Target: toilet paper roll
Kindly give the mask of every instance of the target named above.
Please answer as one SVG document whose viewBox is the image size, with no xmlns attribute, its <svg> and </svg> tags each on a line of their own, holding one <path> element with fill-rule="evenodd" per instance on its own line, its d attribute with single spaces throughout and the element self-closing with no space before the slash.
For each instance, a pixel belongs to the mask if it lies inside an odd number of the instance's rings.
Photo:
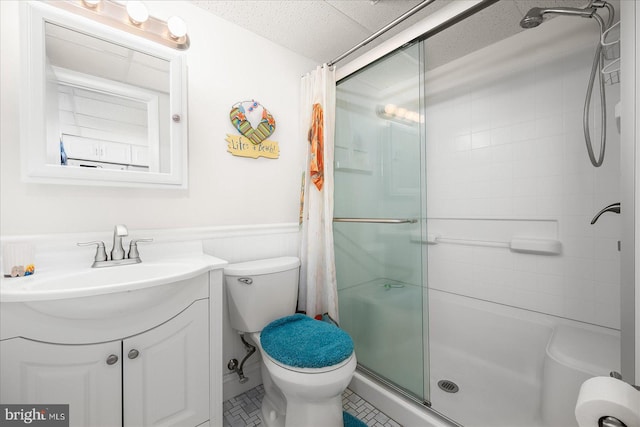
<svg viewBox="0 0 640 427">
<path fill-rule="evenodd" d="M 601 417 L 612 416 L 623 422 L 628 427 L 640 427 L 640 392 L 630 385 L 620 380 L 609 377 L 594 377 L 584 382 L 580 388 L 575 411 L 576 419 L 580 427 L 598 427 Z"/>
</svg>

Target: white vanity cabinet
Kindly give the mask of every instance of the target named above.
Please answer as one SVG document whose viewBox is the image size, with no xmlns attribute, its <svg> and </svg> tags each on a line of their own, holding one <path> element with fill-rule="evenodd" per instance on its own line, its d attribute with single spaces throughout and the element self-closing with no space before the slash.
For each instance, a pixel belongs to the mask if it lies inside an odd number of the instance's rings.
<svg viewBox="0 0 640 427">
<path fill-rule="evenodd" d="M 0 347 L 1 396 L 15 396 L 22 402 L 49 404 L 70 404 L 70 425 L 79 427 L 98 426 L 112 427 L 122 425 L 126 427 L 155 426 L 197 426 L 209 420 L 209 358 L 208 301 L 200 300 L 169 321 L 143 333 L 122 340 L 98 344 L 68 345 L 38 342 L 22 338 L 7 340 Z"/>
<path fill-rule="evenodd" d="M 201 254 L 190 261 L 171 260 L 182 269 L 190 268 L 198 273 L 190 277 L 175 277 L 167 282 L 160 278 L 155 286 L 137 288 L 119 292 L 55 299 L 35 299 L 26 291 L 21 301 L 8 301 L 9 297 L 17 300 L 16 282 L 1 282 L 5 291 L 0 299 L 0 403 L 29 405 L 54 404 L 69 404 L 69 425 L 81 427 L 120 427 L 167 426 L 185 427 L 218 426 L 222 424 L 222 268 L 227 262 Z M 143 264 L 86 272 L 88 276 L 117 274 L 120 270 L 133 278 Z M 146 272 L 151 268 L 171 277 L 173 266 L 168 262 L 146 262 Z M 38 283 L 34 281 L 27 288 L 32 292 L 37 289 Z M 44 282 L 50 290 L 54 281 Z M 131 282 L 139 286 L 140 279 Z"/>
<path fill-rule="evenodd" d="M 71 136 L 65 136 L 63 140 L 66 153 L 69 159 L 88 160 L 120 164 L 127 164 L 131 163 L 131 149 L 130 145 L 121 143 L 82 138 Z"/>
</svg>

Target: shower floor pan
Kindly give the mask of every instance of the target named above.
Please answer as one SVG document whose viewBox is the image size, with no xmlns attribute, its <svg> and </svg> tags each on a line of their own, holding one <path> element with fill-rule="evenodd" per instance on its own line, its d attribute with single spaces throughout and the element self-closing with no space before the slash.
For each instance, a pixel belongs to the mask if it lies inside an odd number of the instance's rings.
<svg viewBox="0 0 640 427">
<path fill-rule="evenodd" d="M 453 294 L 430 288 L 426 299 L 429 303 L 428 319 L 429 331 L 428 352 L 423 356 L 421 335 L 423 327 L 421 322 L 423 298 L 420 287 L 387 279 L 377 279 L 340 292 L 341 323 L 355 339 L 358 358 L 367 369 L 409 391 L 415 396 L 422 396 L 422 376 L 428 377 L 428 396 L 432 409 L 468 427 L 556 427 L 558 423 L 555 411 L 548 408 L 549 403 L 565 400 L 575 401 L 577 390 L 566 388 L 557 397 L 546 398 L 550 388 L 549 378 L 545 378 L 545 368 L 551 360 L 548 347 L 555 330 L 562 325 L 577 328 L 592 337 L 588 341 L 608 343 L 614 336 L 601 328 L 542 314 Z M 562 423 L 572 427 L 572 404 L 564 405 L 559 409 L 565 413 Z M 459 388 L 454 394 L 437 386 L 440 380 L 452 381 Z M 610 363 L 602 363 L 599 369 L 586 375 L 606 375 L 604 367 L 615 366 L 615 357 Z"/>
</svg>

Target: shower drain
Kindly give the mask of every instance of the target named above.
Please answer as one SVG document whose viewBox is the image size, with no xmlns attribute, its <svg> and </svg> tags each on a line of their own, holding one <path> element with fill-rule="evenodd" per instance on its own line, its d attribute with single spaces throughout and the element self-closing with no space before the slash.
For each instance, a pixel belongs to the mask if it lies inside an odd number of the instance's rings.
<svg viewBox="0 0 640 427">
<path fill-rule="evenodd" d="M 455 393 L 459 391 L 459 387 L 453 382 L 449 380 L 439 380 L 437 384 L 439 388 L 448 393 Z"/>
</svg>

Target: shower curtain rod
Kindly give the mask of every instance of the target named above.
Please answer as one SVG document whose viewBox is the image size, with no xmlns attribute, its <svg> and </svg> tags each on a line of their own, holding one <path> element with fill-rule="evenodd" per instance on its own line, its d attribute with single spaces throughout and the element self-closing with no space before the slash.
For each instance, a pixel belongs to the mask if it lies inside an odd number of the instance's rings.
<svg viewBox="0 0 640 427">
<path fill-rule="evenodd" d="M 366 45 L 386 32 L 432 3 L 437 0 L 425 0 L 414 7 L 364 40 L 333 60 L 326 64 L 330 67 L 334 65 L 338 62 L 357 50 Z"/>
</svg>

